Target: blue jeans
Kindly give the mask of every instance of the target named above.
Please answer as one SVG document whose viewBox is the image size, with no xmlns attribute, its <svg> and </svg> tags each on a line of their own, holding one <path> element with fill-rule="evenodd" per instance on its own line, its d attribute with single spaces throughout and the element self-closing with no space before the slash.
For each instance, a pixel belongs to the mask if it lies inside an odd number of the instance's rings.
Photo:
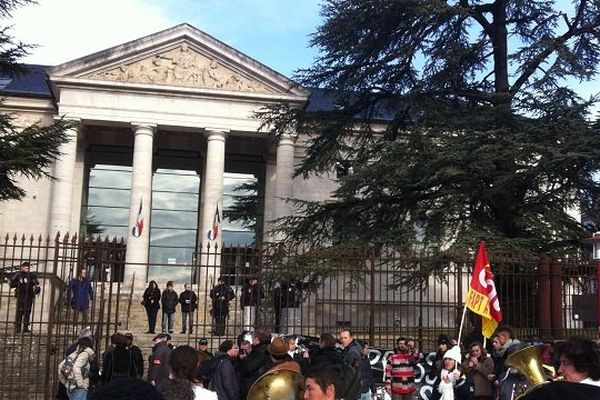
<svg viewBox="0 0 600 400">
<path fill-rule="evenodd" d="M 360 398 L 360 400 L 372 400 L 372 395 L 371 391 L 366 391 L 368 392 L 361 393 Z"/>
<path fill-rule="evenodd" d="M 168 327 L 168 331 L 173 331 L 173 317 L 174 313 L 171 313 L 163 312 L 162 325 L 162 329 L 164 333 Z"/>
<path fill-rule="evenodd" d="M 182 331 L 185 333 L 187 330 L 187 321 L 189 317 L 189 333 L 193 333 L 193 311 L 191 312 L 182 312 Z"/>
<path fill-rule="evenodd" d="M 66 391 L 69 398 L 69 400 L 86 400 L 87 396 L 87 390 L 82 388 L 76 388 L 74 389 Z"/>
</svg>

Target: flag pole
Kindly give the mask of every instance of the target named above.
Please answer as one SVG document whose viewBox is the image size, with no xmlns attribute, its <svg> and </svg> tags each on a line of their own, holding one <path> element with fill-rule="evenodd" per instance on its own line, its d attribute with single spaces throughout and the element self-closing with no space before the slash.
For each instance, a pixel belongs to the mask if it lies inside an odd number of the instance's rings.
<svg viewBox="0 0 600 400">
<path fill-rule="evenodd" d="M 463 327 L 467 310 L 467 306 L 466 302 L 465 302 L 461 319 L 460 328 L 459 326 L 458 343 L 458 344 L 460 348 L 462 333 Z"/>
</svg>

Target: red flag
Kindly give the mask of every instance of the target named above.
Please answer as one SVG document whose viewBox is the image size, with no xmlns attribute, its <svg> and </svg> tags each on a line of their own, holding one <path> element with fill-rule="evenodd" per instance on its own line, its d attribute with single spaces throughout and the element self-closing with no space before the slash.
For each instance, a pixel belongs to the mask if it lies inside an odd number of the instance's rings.
<svg viewBox="0 0 600 400">
<path fill-rule="evenodd" d="M 481 241 L 476 256 L 473 269 L 473 273 L 466 300 L 467 307 L 472 311 L 482 316 L 482 332 L 485 337 L 490 338 L 503 318 L 501 313 L 499 301 L 485 246 L 485 242 Z"/>
</svg>

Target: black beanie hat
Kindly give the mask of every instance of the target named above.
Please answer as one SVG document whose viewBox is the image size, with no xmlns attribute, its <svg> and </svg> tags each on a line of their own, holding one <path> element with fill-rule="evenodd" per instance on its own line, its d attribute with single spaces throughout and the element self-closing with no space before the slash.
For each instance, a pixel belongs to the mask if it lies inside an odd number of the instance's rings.
<svg viewBox="0 0 600 400">
<path fill-rule="evenodd" d="M 445 334 L 441 334 L 438 336 L 437 343 L 439 345 L 444 344 L 449 345 L 450 343 L 450 341 L 447 335 Z"/>
</svg>

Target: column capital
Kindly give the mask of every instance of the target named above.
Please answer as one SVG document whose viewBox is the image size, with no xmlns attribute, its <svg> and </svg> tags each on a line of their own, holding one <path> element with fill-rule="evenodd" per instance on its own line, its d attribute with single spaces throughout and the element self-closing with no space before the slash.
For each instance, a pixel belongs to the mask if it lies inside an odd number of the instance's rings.
<svg viewBox="0 0 600 400">
<path fill-rule="evenodd" d="M 131 127 L 135 135 L 142 134 L 144 134 L 152 136 L 156 133 L 157 129 L 157 125 L 152 123 L 148 123 L 132 122 Z"/>
<path fill-rule="evenodd" d="M 296 142 L 299 136 L 295 133 L 283 133 L 277 137 L 277 145 L 295 145 Z"/>
<path fill-rule="evenodd" d="M 227 137 L 230 131 L 229 129 L 217 128 L 212 128 L 207 127 L 206 129 L 205 127 L 205 134 L 208 140 L 222 140 L 224 141 Z"/>
</svg>

